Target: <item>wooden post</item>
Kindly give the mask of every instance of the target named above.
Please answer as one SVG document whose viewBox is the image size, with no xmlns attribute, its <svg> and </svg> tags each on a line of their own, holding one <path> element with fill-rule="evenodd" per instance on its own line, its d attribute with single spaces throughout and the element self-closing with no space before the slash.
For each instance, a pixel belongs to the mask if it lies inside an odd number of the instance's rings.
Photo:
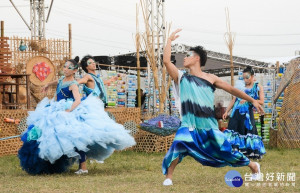
<svg viewBox="0 0 300 193">
<path fill-rule="evenodd" d="M 67 25 L 69 26 L 69 59 L 73 58 L 72 57 L 72 31 L 71 24 Z"/>
<path fill-rule="evenodd" d="M 1 21 L 1 37 L 4 37 L 4 21 Z"/>
<path fill-rule="evenodd" d="M 230 61 L 231 75 L 231 85 L 234 86 L 234 70 L 233 61 L 233 57 L 232 48 L 230 51 Z"/>
<path fill-rule="evenodd" d="M 277 73 L 279 73 L 279 68 L 280 62 L 278 61 L 277 60 L 276 65 Z"/>
<path fill-rule="evenodd" d="M 31 108 L 30 107 L 30 93 L 29 84 L 30 84 L 29 80 L 29 76 L 27 74 L 26 76 L 26 89 L 27 103 L 27 109 Z"/>
<path fill-rule="evenodd" d="M 19 92 L 20 78 L 18 77 L 16 77 L 16 105 L 19 106 Z"/>
</svg>

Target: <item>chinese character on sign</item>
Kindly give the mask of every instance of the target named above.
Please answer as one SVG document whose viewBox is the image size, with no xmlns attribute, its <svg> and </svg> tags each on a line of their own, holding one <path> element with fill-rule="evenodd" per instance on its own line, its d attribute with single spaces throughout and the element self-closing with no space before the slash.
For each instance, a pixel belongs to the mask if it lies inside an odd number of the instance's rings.
<svg viewBox="0 0 300 193">
<path fill-rule="evenodd" d="M 285 175 L 283 172 L 281 173 L 277 173 L 277 181 L 284 181 Z"/>
<path fill-rule="evenodd" d="M 259 187 L 261 186 L 261 183 L 257 183 L 256 186 Z"/>
<path fill-rule="evenodd" d="M 280 186 L 283 187 L 284 187 L 285 184 L 284 183 L 280 183 Z"/>
<path fill-rule="evenodd" d="M 278 187 L 278 183 L 276 183 L 278 182 L 274 183 L 274 187 Z"/>
<path fill-rule="evenodd" d="M 245 183 L 245 186 L 248 187 L 249 187 L 249 183 Z"/>
<path fill-rule="evenodd" d="M 291 184 L 287 183 L 286 183 L 285 187 L 286 185 L 287 187 Z"/>
<path fill-rule="evenodd" d="M 293 184 L 291 185 L 295 187 L 295 183 L 291 183 Z"/>
<path fill-rule="evenodd" d="M 258 181 L 264 181 L 264 177 L 263 173 L 260 173 L 260 179 L 259 177 Z"/>
<path fill-rule="evenodd" d="M 274 173 L 266 173 L 266 181 L 273 181 L 274 179 Z"/>
<path fill-rule="evenodd" d="M 252 174 L 250 173 L 248 174 L 247 172 L 245 175 L 245 182 L 248 181 L 252 181 Z"/>
<path fill-rule="evenodd" d="M 296 173 L 294 172 L 292 173 L 287 173 L 287 181 L 295 181 L 295 179 Z"/>
</svg>

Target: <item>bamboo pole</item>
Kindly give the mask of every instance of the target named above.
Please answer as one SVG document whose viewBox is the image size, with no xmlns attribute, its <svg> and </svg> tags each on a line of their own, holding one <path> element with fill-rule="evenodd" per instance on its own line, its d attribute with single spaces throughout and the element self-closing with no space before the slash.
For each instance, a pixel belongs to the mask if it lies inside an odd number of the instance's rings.
<svg viewBox="0 0 300 193">
<path fill-rule="evenodd" d="M 230 53 L 230 60 L 231 76 L 231 85 L 234 86 L 234 74 L 233 57 L 233 49 L 235 40 L 235 36 L 231 31 L 230 23 L 229 12 L 228 8 L 225 8 L 226 20 L 227 31 L 224 36 L 224 38 L 225 40 Z"/>
<path fill-rule="evenodd" d="M 139 15 L 138 4 L 136 4 L 136 50 L 137 56 L 136 54 L 137 62 L 137 76 L 138 92 L 138 107 L 141 107 L 141 96 L 140 87 L 141 89 L 140 84 L 140 55 L 139 53 L 140 49 L 139 51 L 140 45 L 140 41 L 139 26 L 138 13 Z"/>
<path fill-rule="evenodd" d="M 71 60 L 72 56 L 72 31 L 71 24 L 67 25 L 69 26 L 69 57 Z"/>
</svg>

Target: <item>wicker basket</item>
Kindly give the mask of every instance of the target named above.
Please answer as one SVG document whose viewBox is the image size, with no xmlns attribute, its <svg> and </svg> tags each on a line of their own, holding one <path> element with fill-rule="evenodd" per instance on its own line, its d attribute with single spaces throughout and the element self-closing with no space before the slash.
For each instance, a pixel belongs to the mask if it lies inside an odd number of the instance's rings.
<svg viewBox="0 0 300 193">
<path fill-rule="evenodd" d="M 170 135 L 165 137 L 154 134 L 141 130 L 135 135 L 136 146 L 134 146 L 133 150 L 137 151 L 150 153 L 153 152 L 167 152 L 170 147 L 171 146 L 175 136 L 175 134 Z"/>
</svg>

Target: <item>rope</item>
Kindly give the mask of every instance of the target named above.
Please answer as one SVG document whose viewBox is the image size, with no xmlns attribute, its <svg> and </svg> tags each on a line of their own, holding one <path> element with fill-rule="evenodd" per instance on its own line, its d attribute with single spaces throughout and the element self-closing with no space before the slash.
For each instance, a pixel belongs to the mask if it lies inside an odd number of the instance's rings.
<svg viewBox="0 0 300 193">
<path fill-rule="evenodd" d="M 22 135 L 16 135 L 18 136 L 13 136 L 2 138 L 0 138 L 0 142 L 2 140 L 5 140 L 19 137 Z"/>
</svg>

